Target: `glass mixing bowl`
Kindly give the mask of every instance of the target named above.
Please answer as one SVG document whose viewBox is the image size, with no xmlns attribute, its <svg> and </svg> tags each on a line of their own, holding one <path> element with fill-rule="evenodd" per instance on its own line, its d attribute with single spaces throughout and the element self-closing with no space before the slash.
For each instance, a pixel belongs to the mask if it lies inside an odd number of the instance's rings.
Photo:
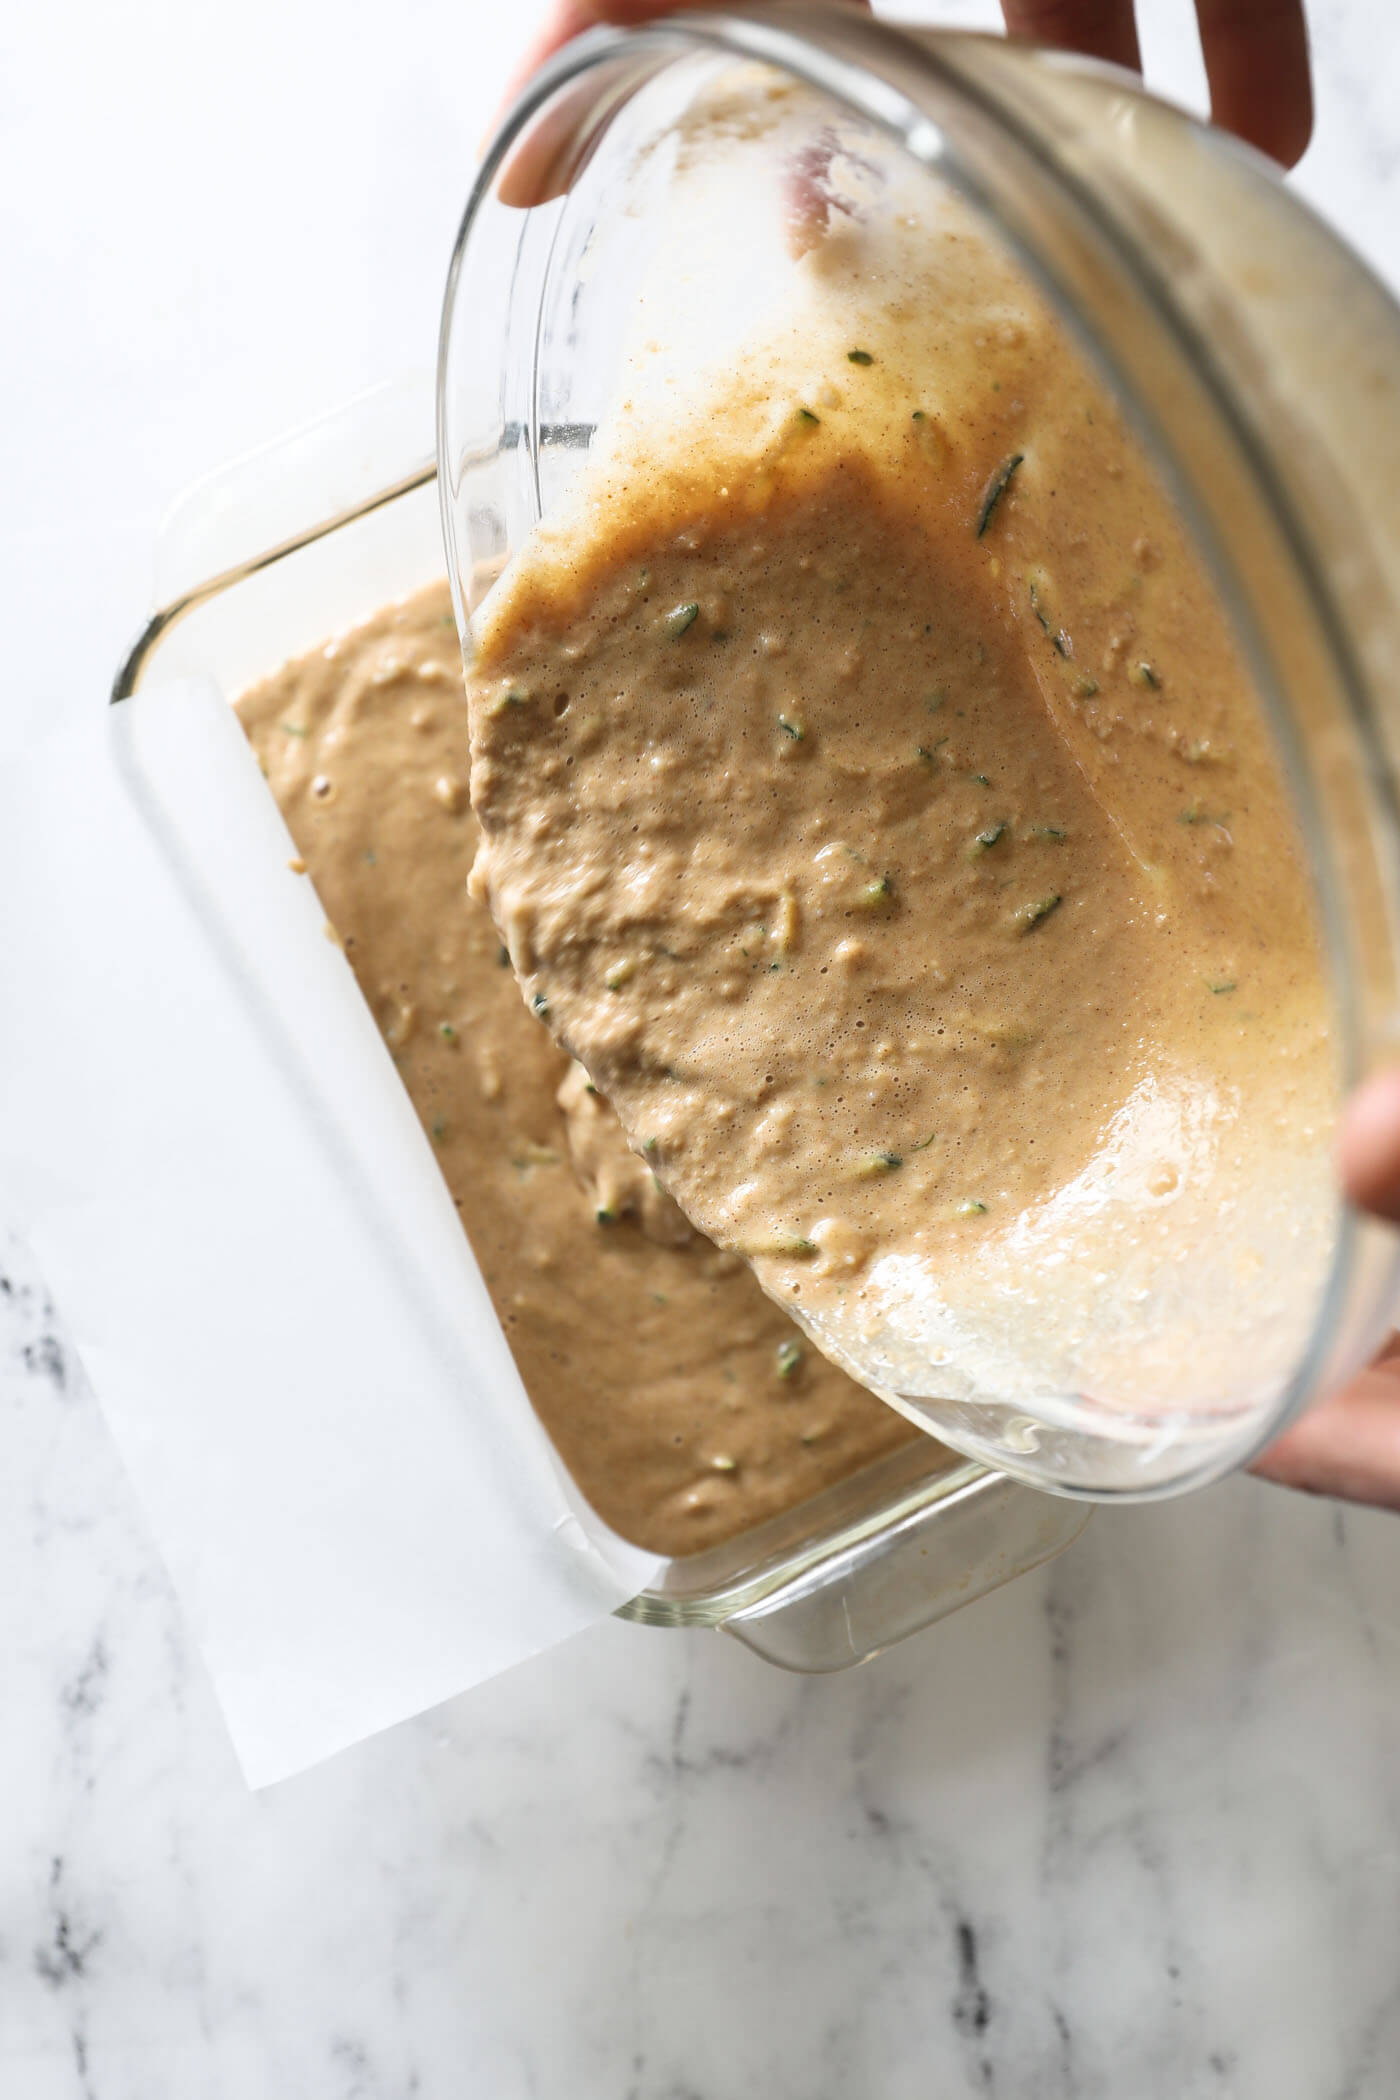
<svg viewBox="0 0 1400 2100">
<path fill-rule="evenodd" d="M 582 468 L 642 328 L 658 336 L 672 365 L 734 345 L 773 290 L 791 198 L 792 150 L 768 158 L 738 120 L 728 140 L 685 125 L 702 98 L 760 96 L 776 81 L 801 82 L 815 158 L 902 156 L 963 199 L 1053 304 L 1147 445 L 1229 617 L 1266 713 L 1302 831 L 1330 966 L 1338 1093 L 1396 1051 L 1399 873 L 1396 786 L 1400 711 L 1392 698 L 1400 656 L 1400 316 L 1384 289 L 1255 154 L 1154 99 L 1116 70 L 1000 39 L 892 28 L 843 9 L 797 7 L 677 17 L 630 33 L 596 32 L 564 51 L 526 89 L 491 143 L 463 221 L 447 287 L 438 372 L 439 480 L 448 557 L 463 638 L 489 586 Z M 1262 1338 L 1257 1365 L 1232 1384 L 1211 1352 L 1228 1221 L 1183 1250 L 1192 1317 L 1181 1325 L 1180 1351 L 1200 1389 L 1107 1400 L 1058 1374 L 1028 1395 L 971 1384 L 947 1364 L 867 1382 L 957 1450 L 1058 1494 L 1140 1499 L 1200 1484 L 1247 1460 L 1301 1409 L 1352 1373 L 1383 1335 L 1397 1291 L 1395 1236 L 1337 1204 L 1319 1224 L 1327 1259 L 1296 1282 L 1293 1326 Z M 664 312 L 646 306 L 647 286 L 679 222 L 691 247 L 686 298 Z M 1175 1342 L 1150 1304 L 1142 1310 L 1144 1342 L 1170 1355 Z M 1111 1272 L 1102 1279 L 1104 1314 L 1123 1321 Z"/>
</svg>

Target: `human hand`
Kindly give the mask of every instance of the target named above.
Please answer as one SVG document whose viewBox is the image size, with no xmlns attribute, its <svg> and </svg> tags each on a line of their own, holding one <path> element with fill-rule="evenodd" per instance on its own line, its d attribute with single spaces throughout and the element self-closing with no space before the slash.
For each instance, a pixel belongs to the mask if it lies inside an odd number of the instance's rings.
<svg viewBox="0 0 1400 2100">
<path fill-rule="evenodd" d="M 1287 167 L 1299 160 L 1309 141 L 1313 118 L 1310 67 L 1303 0 L 1195 0 L 1214 123 L 1239 135 Z M 1141 70 L 1133 0 L 1001 0 L 1008 31 Z"/>
<path fill-rule="evenodd" d="M 1400 1335 L 1393 1335 L 1376 1360 L 1339 1393 L 1308 1413 L 1263 1453 L 1252 1469 L 1265 1479 L 1291 1487 L 1400 1511 Z M 1343 1188 L 1356 1206 L 1400 1225 L 1400 1069 L 1378 1075 L 1356 1093 L 1344 1118 L 1337 1151 Z"/>
<path fill-rule="evenodd" d="M 1298 160 L 1307 146 L 1312 126 L 1311 79 L 1303 0 L 1195 0 L 1214 120 L 1289 167 Z M 1001 0 L 1008 31 L 1141 70 L 1133 0 Z M 725 0 L 556 0 L 543 31 L 530 52 L 522 77 L 575 35 L 602 22 L 626 26 L 666 13 L 678 5 L 723 5 Z"/>
</svg>

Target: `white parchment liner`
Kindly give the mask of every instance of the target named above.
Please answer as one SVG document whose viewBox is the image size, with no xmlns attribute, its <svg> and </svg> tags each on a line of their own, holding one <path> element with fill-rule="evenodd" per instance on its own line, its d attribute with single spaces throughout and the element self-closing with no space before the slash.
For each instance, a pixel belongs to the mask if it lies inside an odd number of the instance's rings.
<svg viewBox="0 0 1400 2100">
<path fill-rule="evenodd" d="M 657 1564 L 601 1527 L 572 1488 L 533 1413 L 430 1148 L 308 880 L 288 867 L 296 851 L 234 715 L 210 682 L 186 681 L 144 691 L 72 734 L 0 766 L 0 1198 L 34 1248 L 103 1406 L 205 1658 L 248 1781 L 270 1782 L 497 1673 L 595 1621 L 646 1584 Z"/>
</svg>

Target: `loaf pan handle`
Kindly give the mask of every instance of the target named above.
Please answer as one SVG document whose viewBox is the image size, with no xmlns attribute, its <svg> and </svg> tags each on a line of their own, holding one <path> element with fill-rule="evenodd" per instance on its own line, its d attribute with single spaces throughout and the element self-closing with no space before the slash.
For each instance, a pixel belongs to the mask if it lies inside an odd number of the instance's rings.
<svg viewBox="0 0 1400 2100">
<path fill-rule="evenodd" d="M 902 1522 L 851 1547 L 724 1621 L 724 1630 L 770 1662 L 802 1673 L 828 1673 L 868 1660 L 901 1639 L 1052 1558 L 1080 1536 L 1092 1512 L 1084 1503 L 1044 1495 L 995 1473 L 979 1473 L 949 1497 L 911 1512 Z"/>
</svg>

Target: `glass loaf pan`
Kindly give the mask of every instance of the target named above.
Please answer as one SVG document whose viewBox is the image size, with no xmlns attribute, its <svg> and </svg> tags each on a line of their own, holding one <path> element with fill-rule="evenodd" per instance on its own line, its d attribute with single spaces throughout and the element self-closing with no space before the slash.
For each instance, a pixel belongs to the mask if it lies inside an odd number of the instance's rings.
<svg viewBox="0 0 1400 2100">
<path fill-rule="evenodd" d="M 284 661 L 444 573 L 435 468 L 425 442 L 432 430 L 431 388 L 425 381 L 389 385 L 203 482 L 178 503 L 163 531 L 157 557 L 158 610 L 118 674 L 112 697 L 120 701 L 148 679 L 206 674 L 230 697 Z M 1089 1518 L 1085 1506 L 1038 1493 L 922 1439 L 719 1548 L 666 1563 L 653 1584 L 621 1609 L 620 1616 L 648 1625 L 721 1627 L 772 1662 L 800 1671 L 826 1672 L 860 1661 L 1051 1557 L 1074 1540 Z"/>
</svg>

